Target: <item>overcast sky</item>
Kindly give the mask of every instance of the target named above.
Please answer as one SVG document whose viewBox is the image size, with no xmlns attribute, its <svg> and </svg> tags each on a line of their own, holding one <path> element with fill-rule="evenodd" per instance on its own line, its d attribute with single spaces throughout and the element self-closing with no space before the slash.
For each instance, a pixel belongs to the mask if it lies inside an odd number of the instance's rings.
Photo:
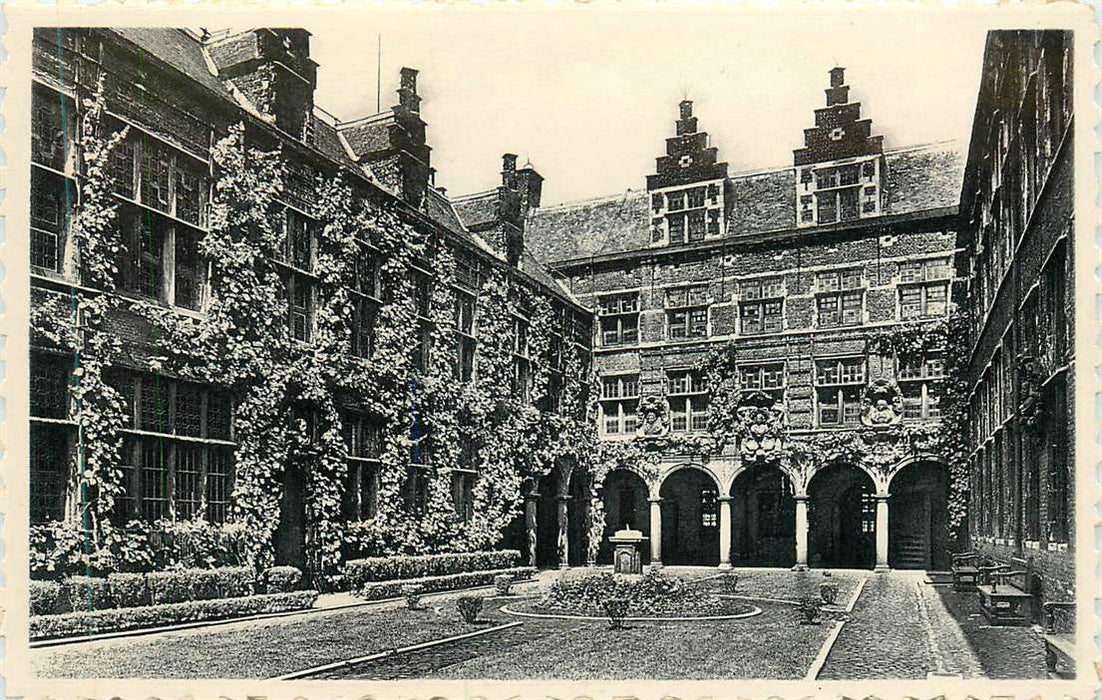
<svg viewBox="0 0 1102 700">
<path fill-rule="evenodd" d="M 419 88 L 438 185 L 447 186 L 450 196 L 496 186 L 502 152 L 515 152 L 545 176 L 544 205 L 642 188 L 674 127 L 678 101 L 692 98 L 699 122 L 733 172 L 791 164 L 792 149 L 802 145 L 802 129 L 813 124 L 813 109 L 824 105 L 829 68 L 844 65 L 851 92 L 889 149 L 951 138 L 966 139 L 973 114 L 985 36 L 974 24 L 967 29 L 927 12 L 897 12 L 888 17 L 876 12 L 807 13 L 794 22 L 792 14 L 651 8 L 638 10 L 569 7 L 553 11 L 536 7 L 510 12 L 492 12 L 439 6 L 401 12 L 379 11 L 368 21 L 313 28 L 311 55 L 320 63 L 316 103 L 345 121 L 376 111 L 376 36 L 382 36 L 382 105 L 393 105 L 400 66 L 420 69 Z"/>
</svg>

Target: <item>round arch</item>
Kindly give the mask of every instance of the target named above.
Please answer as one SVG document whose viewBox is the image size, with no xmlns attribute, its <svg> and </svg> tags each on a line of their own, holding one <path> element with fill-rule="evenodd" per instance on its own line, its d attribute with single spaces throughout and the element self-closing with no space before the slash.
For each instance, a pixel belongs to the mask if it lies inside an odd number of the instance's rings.
<svg viewBox="0 0 1102 700">
<path fill-rule="evenodd" d="M 731 498 L 732 535 L 731 540 L 731 562 L 740 566 L 792 567 L 796 560 L 796 507 L 794 483 L 789 473 L 776 464 L 750 466 L 738 472 L 729 485 L 728 494 Z"/>
<path fill-rule="evenodd" d="M 686 462 L 677 465 L 663 472 L 663 473 L 653 485 L 653 492 L 655 496 L 660 497 L 661 491 L 666 482 L 677 474 L 686 471 L 696 471 L 707 475 L 713 483 L 717 490 L 723 490 L 723 481 L 718 474 L 709 467 L 705 465 L 693 462 Z"/>
<path fill-rule="evenodd" d="M 876 550 L 876 480 L 865 469 L 847 462 L 833 461 L 818 469 L 810 478 L 807 485 L 809 513 L 808 563 L 813 566 L 828 568 L 872 568 L 875 562 Z"/>
<path fill-rule="evenodd" d="M 661 541 L 664 562 L 669 564 L 714 565 L 719 562 L 719 511 L 720 481 L 712 471 L 700 465 L 686 463 L 668 472 L 658 485 L 658 492 L 661 499 L 662 536 Z"/>
<path fill-rule="evenodd" d="M 608 473 L 601 487 L 605 519 L 604 529 L 597 559 L 597 564 L 606 564 L 612 561 L 612 548 L 609 538 L 620 529 L 629 528 L 641 531 L 649 539 L 651 532 L 649 512 L 649 504 L 650 490 L 645 480 L 637 471 L 624 468 L 617 468 Z M 644 551 L 644 561 L 649 562 L 649 546 Z"/>
<path fill-rule="evenodd" d="M 937 570 L 944 571 L 950 569 L 951 551 L 948 516 L 949 472 L 946 463 L 932 458 L 911 458 L 893 473 L 888 483 L 889 501 L 889 534 L 888 563 L 892 568 Z"/>
</svg>

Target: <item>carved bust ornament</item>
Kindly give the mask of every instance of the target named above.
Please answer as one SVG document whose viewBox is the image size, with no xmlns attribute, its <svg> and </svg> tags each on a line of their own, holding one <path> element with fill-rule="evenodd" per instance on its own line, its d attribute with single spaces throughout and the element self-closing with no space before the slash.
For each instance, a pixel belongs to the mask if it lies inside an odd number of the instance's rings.
<svg viewBox="0 0 1102 700">
<path fill-rule="evenodd" d="M 902 394 L 898 386 L 895 382 L 885 379 L 876 379 L 867 388 L 862 403 L 862 424 L 869 427 L 889 426 L 897 423 L 902 419 L 904 407 Z"/>
<path fill-rule="evenodd" d="M 641 418 L 636 434 L 645 437 L 653 437 L 665 435 L 669 432 L 668 414 L 670 406 L 664 397 L 653 395 L 643 396 L 638 407 Z"/>
<path fill-rule="evenodd" d="M 760 391 L 750 391 L 740 397 L 739 406 L 736 410 L 738 421 L 739 449 L 744 461 L 770 461 L 782 457 L 784 422 L 784 412 L 776 407 L 772 397 Z"/>
</svg>

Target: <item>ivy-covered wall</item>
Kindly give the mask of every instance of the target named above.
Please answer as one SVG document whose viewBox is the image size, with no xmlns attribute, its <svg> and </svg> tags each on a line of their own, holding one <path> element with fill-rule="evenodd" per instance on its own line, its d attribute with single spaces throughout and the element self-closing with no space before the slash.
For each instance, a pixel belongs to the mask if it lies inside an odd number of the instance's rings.
<svg viewBox="0 0 1102 700">
<path fill-rule="evenodd" d="M 328 161 L 246 114 L 235 123 L 212 124 L 206 225 L 196 250 L 205 285 L 198 313 L 168 305 L 172 295 L 144 296 L 119 287 L 124 267 L 160 243 L 155 225 L 135 243 L 124 236 L 123 216 L 137 212 L 176 233 L 192 230 L 118 196 L 117 160 L 132 130 L 103 115 L 119 79 L 112 76 L 78 91 L 77 198 L 67 204 L 74 264 L 36 283 L 54 292 L 37 297 L 31 321 L 36 353 L 50 349 L 73 367 L 64 373 L 69 401 L 57 423 L 73 427 L 74 438 L 52 448 L 70 455 L 67 507 L 91 572 L 115 571 L 116 540 L 125 537 L 129 517 L 148 514 L 139 498 L 174 498 L 184 475 L 173 473 L 177 435 L 150 438 L 164 456 L 162 484 L 130 479 L 135 467 L 121 444 L 135 434 L 127 395 L 104 376 L 119 371 L 143 373 L 171 399 L 178 386 L 217 387 L 233 404 L 231 519 L 245 529 L 246 559 L 259 569 L 296 554 L 318 585 L 327 585 L 348 556 L 480 550 L 500 546 L 504 532 L 523 514 L 523 489 L 565 460 L 588 472 L 596 434 L 588 411 L 591 315 L 559 290 L 550 288 L 367 182 L 361 175 Z M 350 416 L 362 417 L 381 428 L 378 450 L 372 457 L 373 502 L 356 522 L 347 519 L 352 454 Z M 474 299 L 475 381 L 458 380 L 459 291 Z M 146 277 L 172 288 L 179 242 Z M 296 258 L 293 221 L 306 221 L 307 254 Z M 176 403 L 166 399 L 165 426 L 177 426 Z M 119 325 L 132 329 L 138 342 L 124 349 Z M 307 308 L 305 329 L 296 323 L 299 304 Z M 459 476 L 471 483 L 467 490 L 455 487 Z M 303 209 L 288 211 L 289 197 Z M 164 517 L 182 510 L 168 506 Z"/>
</svg>

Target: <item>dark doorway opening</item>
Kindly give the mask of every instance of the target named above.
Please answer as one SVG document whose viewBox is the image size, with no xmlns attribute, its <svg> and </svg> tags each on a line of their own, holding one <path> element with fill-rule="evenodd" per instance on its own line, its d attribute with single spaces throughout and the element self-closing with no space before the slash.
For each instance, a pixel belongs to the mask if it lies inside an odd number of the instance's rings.
<svg viewBox="0 0 1102 700">
<path fill-rule="evenodd" d="M 742 566 L 792 567 L 796 561 L 795 514 L 796 507 L 791 480 L 777 467 L 754 467 L 737 476 L 731 488 L 732 532 L 732 563 Z"/>
<path fill-rule="evenodd" d="M 648 498 L 649 493 L 646 483 L 638 474 L 624 470 L 614 470 L 606 477 L 603 492 L 603 502 L 605 510 L 605 526 L 598 554 L 597 564 L 612 564 L 612 548 L 609 538 L 618 530 L 629 528 L 642 531 L 645 537 L 650 537 L 649 503 Z M 643 562 L 650 563 L 650 548 L 648 544 L 643 550 Z"/>
<path fill-rule="evenodd" d="M 293 463 L 286 468 L 283 479 L 283 490 L 280 503 L 280 518 L 275 535 L 275 564 L 280 565 L 290 565 L 305 571 L 305 543 L 306 525 L 304 479 L 301 469 Z"/>
<path fill-rule="evenodd" d="M 889 515 L 889 564 L 892 568 L 948 571 L 951 562 L 948 515 L 948 475 L 946 466 L 936 462 L 926 461 L 909 464 L 893 478 L 890 488 Z"/>
<path fill-rule="evenodd" d="M 835 464 L 822 469 L 812 477 L 808 490 L 809 500 L 809 565 L 827 568 L 873 568 L 875 561 L 876 517 L 875 485 L 868 474 L 853 465 Z"/>
<path fill-rule="evenodd" d="M 681 469 L 667 477 L 661 488 L 662 507 L 662 553 L 664 563 L 688 565 L 717 565 L 719 560 L 718 511 L 718 488 L 716 482 L 707 474 L 697 469 Z"/>
</svg>

